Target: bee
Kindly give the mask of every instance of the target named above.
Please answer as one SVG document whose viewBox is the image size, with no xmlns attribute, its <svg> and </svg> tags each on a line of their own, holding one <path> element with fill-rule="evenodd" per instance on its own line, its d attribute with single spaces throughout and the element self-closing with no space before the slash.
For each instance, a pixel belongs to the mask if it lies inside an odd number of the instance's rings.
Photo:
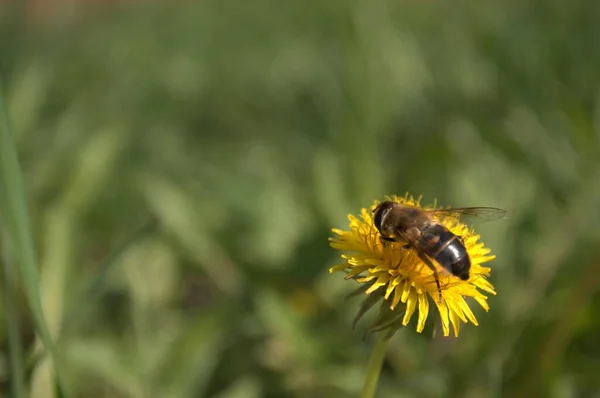
<svg viewBox="0 0 600 398">
<path fill-rule="evenodd" d="M 437 268 L 434 264 L 435 260 L 443 269 L 462 280 L 468 280 L 470 276 L 471 260 L 467 251 L 462 237 L 456 235 L 439 222 L 439 218 L 448 217 L 459 218 L 476 217 L 481 220 L 490 221 L 506 217 L 506 210 L 490 207 L 480 207 L 424 209 L 390 201 L 384 201 L 374 208 L 373 213 L 374 224 L 380 234 L 381 242 L 399 242 L 404 244 L 403 249 L 414 249 L 419 257 L 433 272 L 439 295 L 439 301 L 442 302 L 442 293 Z"/>
</svg>

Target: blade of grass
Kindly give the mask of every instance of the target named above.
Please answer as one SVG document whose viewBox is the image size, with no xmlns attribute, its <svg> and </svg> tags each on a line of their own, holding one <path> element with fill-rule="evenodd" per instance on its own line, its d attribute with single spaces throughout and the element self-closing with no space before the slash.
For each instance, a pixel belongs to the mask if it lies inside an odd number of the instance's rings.
<svg viewBox="0 0 600 398">
<path fill-rule="evenodd" d="M 4 230 L 2 236 L 4 276 L 5 310 L 7 322 L 7 331 L 8 335 L 11 389 L 11 395 L 16 398 L 27 397 L 26 393 L 24 379 L 23 356 L 22 343 L 20 335 L 20 320 L 18 315 L 17 302 L 17 296 L 15 286 L 16 280 L 10 250 L 8 246 L 8 238 Z"/>
<path fill-rule="evenodd" d="M 1 87 L 0 88 L 0 207 L 12 252 L 16 260 L 17 266 L 34 321 L 37 330 L 45 347 L 46 351 L 50 353 L 56 378 L 64 395 L 65 391 L 60 379 L 56 352 L 48 328 L 46 324 L 40 297 L 37 261 L 30 225 L 25 192 L 22 174 L 18 160 L 18 156 L 5 107 Z"/>
</svg>

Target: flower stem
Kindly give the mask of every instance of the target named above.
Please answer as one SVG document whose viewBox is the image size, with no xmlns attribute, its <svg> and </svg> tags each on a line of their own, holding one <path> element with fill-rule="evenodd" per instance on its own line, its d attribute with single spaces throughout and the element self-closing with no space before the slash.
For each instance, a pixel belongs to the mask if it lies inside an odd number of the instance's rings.
<svg viewBox="0 0 600 398">
<path fill-rule="evenodd" d="M 380 374 L 387 346 L 387 335 L 386 331 L 380 332 L 367 366 L 366 376 L 362 392 L 360 396 L 362 398 L 374 398 Z"/>
</svg>

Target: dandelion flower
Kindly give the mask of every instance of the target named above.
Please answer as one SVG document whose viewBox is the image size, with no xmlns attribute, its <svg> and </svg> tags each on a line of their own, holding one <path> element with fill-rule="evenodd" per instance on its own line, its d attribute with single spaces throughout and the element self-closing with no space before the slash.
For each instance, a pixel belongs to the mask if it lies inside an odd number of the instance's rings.
<svg viewBox="0 0 600 398">
<path fill-rule="evenodd" d="M 470 277 L 465 281 L 438 267 L 438 274 L 442 295 L 441 302 L 433 271 L 426 265 L 413 248 L 394 242 L 381 243 L 379 232 L 373 223 L 372 210 L 379 204 L 376 200 L 369 210 L 363 208 L 359 217 L 348 215 L 350 230 L 331 229 L 338 236 L 329 240 L 333 248 L 343 251 L 342 258 L 345 263 L 331 267 L 330 272 L 341 271 L 347 272 L 346 279 L 354 279 L 359 283 L 371 302 L 365 308 L 382 299 L 389 313 L 395 314 L 402 326 L 408 325 L 415 312 L 417 312 L 417 332 L 422 333 L 430 310 L 430 301 L 435 304 L 439 313 L 444 336 L 450 336 L 450 324 L 458 337 L 461 322 L 479 325 L 466 299 L 473 298 L 485 311 L 489 310 L 486 293 L 496 295 L 493 285 L 486 279 L 491 269 L 481 265 L 495 258 L 480 240 L 480 236 L 456 217 L 450 216 L 438 218 L 438 222 L 463 239 L 464 245 L 471 260 Z M 389 199 L 395 202 L 419 208 L 435 208 L 435 205 L 421 207 L 420 198 L 415 199 L 407 194 L 403 197 L 394 196 Z"/>
</svg>

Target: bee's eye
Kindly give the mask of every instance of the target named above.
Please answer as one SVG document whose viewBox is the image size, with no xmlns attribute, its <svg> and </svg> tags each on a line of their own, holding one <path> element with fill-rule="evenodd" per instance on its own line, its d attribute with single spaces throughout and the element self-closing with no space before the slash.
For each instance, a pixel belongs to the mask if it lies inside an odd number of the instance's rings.
<svg viewBox="0 0 600 398">
<path fill-rule="evenodd" d="M 391 209 L 389 203 L 383 203 L 376 207 L 374 211 L 374 219 L 373 221 L 376 228 L 381 231 L 382 223 L 384 219 L 390 211 Z"/>
<path fill-rule="evenodd" d="M 383 210 L 381 207 L 377 207 L 379 208 L 374 209 L 374 223 L 375 227 L 379 230 L 381 229 L 382 216 Z"/>
</svg>

